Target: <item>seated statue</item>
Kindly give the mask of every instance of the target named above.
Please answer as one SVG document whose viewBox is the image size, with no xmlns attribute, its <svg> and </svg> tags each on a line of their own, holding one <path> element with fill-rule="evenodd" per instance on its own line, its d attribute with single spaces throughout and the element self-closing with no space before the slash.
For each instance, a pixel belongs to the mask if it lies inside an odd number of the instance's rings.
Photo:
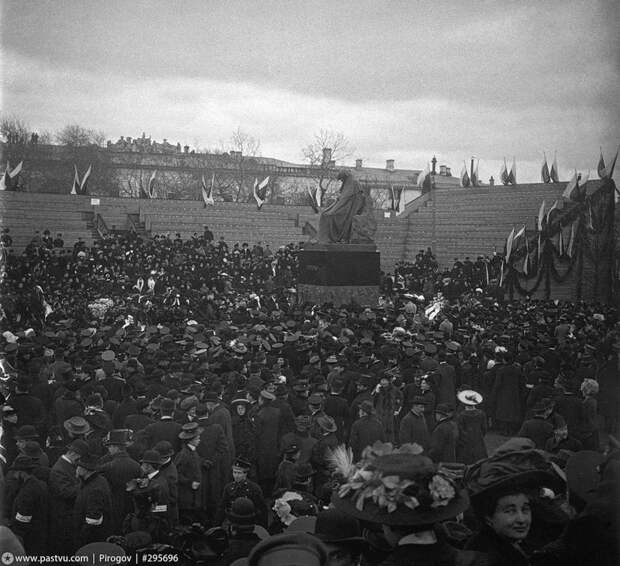
<svg viewBox="0 0 620 566">
<path fill-rule="evenodd" d="M 342 183 L 338 200 L 325 209 L 321 214 L 319 221 L 318 242 L 323 243 L 372 243 L 377 224 L 374 216 L 372 203 L 368 189 L 363 189 L 350 171 L 342 171 L 337 177 Z"/>
</svg>

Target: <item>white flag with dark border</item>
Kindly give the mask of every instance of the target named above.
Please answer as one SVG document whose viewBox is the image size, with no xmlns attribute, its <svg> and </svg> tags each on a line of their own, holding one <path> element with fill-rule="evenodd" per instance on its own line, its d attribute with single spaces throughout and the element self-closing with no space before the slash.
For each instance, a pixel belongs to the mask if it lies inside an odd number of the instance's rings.
<svg viewBox="0 0 620 566">
<path fill-rule="evenodd" d="M 506 246 L 506 263 L 509 261 L 512 250 L 514 240 L 515 236 L 515 232 L 514 227 L 513 227 L 507 239 Z"/>
<path fill-rule="evenodd" d="M 211 180 L 211 184 L 209 188 L 207 188 L 205 179 L 203 174 L 201 178 L 201 191 L 205 209 L 207 205 L 211 206 L 214 205 L 214 200 L 212 195 L 213 191 L 214 181 L 214 173 Z"/>
<path fill-rule="evenodd" d="M 74 176 L 72 188 L 70 194 L 74 195 L 78 195 L 79 193 L 80 187 L 79 176 L 77 168 L 77 167 L 74 163 Z"/>
<path fill-rule="evenodd" d="M 539 231 L 542 231 L 543 225 L 543 221 L 545 214 L 545 200 L 543 200 L 540 207 L 538 215 L 538 222 L 537 226 Z"/>
<path fill-rule="evenodd" d="M 270 177 L 268 176 L 259 184 L 257 179 L 255 179 L 253 190 L 253 195 L 255 199 L 257 204 L 257 208 L 260 210 L 265 201 L 266 197 L 266 192 Z"/>
<path fill-rule="evenodd" d="M 151 199 L 155 198 L 155 181 L 157 172 L 158 171 L 154 170 L 149 180 L 147 189 L 147 193 Z"/>
<path fill-rule="evenodd" d="M 89 164 L 89 166 L 80 183 L 80 194 L 85 195 L 87 194 L 87 184 L 92 171 L 92 165 Z"/>
<path fill-rule="evenodd" d="M 557 161 L 557 153 L 554 153 L 554 159 L 550 172 L 550 178 L 552 182 L 557 183 L 559 182 L 559 177 Z"/>
</svg>

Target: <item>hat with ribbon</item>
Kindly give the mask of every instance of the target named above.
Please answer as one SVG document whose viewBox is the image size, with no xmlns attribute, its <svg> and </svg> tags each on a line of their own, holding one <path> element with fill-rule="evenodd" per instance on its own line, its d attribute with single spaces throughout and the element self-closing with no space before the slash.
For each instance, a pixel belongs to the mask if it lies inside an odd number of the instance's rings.
<svg viewBox="0 0 620 566">
<path fill-rule="evenodd" d="M 64 421 L 63 425 L 66 430 L 70 433 L 74 435 L 82 435 L 90 432 L 92 428 L 87 420 L 83 417 L 78 416 L 74 416 Z"/>
<path fill-rule="evenodd" d="M 479 393 L 473 390 L 461 390 L 457 395 L 458 400 L 462 403 L 466 405 L 475 406 L 481 404 L 483 400 L 483 396 Z"/>
</svg>

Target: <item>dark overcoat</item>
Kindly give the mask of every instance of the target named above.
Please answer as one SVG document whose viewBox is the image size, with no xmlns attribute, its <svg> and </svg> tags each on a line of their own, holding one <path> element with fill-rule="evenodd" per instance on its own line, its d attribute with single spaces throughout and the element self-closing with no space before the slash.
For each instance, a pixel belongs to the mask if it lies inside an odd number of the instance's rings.
<svg viewBox="0 0 620 566">
<path fill-rule="evenodd" d="M 223 488 L 226 484 L 230 473 L 230 461 L 228 445 L 223 429 L 217 424 L 206 425 L 205 421 L 201 419 L 200 423 L 204 428 L 197 449 L 198 454 L 201 458 L 202 474 L 202 506 L 207 512 L 213 514 L 221 498 Z"/>
<path fill-rule="evenodd" d="M 554 426 L 551 421 L 539 416 L 534 416 L 532 418 L 525 420 L 517 434 L 517 436 L 531 439 L 535 444 L 537 449 L 544 450 L 547 442 L 553 435 Z"/>
<path fill-rule="evenodd" d="M 376 417 L 369 415 L 356 420 L 351 427 L 349 444 L 353 452 L 354 457 L 356 462 L 360 459 L 363 449 L 377 441 L 385 441 L 385 436 L 382 424 Z"/>
<path fill-rule="evenodd" d="M 133 509 L 133 504 L 131 495 L 126 489 L 126 485 L 130 480 L 141 477 L 142 471 L 139 463 L 129 456 L 127 452 L 123 451 L 113 455 L 113 456 L 101 466 L 101 472 L 107 480 L 110 487 L 111 493 L 112 512 L 111 517 L 111 528 L 113 533 L 120 533 L 124 519 Z"/>
<path fill-rule="evenodd" d="M 82 481 L 75 503 L 73 516 L 74 522 L 75 550 L 92 542 L 103 541 L 112 534 L 111 526 L 112 512 L 112 499 L 109 485 L 105 477 L 96 472 Z"/>
<path fill-rule="evenodd" d="M 218 404 L 208 418 L 208 424 L 216 424 L 220 425 L 224 432 L 228 444 L 230 459 L 235 460 L 235 449 L 231 419 L 231 415 L 227 407 L 221 404 Z"/>
<path fill-rule="evenodd" d="M 510 423 L 517 423 L 521 422 L 522 416 L 521 406 L 522 384 L 522 377 L 520 369 L 514 365 L 501 365 L 497 369 L 491 393 L 491 403 L 494 410 L 494 418 L 500 421 Z"/>
<path fill-rule="evenodd" d="M 48 489 L 44 482 L 31 475 L 20 486 L 13 502 L 10 520 L 11 530 L 22 539 L 24 548 L 27 554 L 34 555 L 39 555 L 47 553 L 48 511 Z"/>
<path fill-rule="evenodd" d="M 194 482 L 201 483 L 202 478 L 201 465 L 201 460 L 196 450 L 192 450 L 185 444 L 180 452 L 176 456 L 174 462 L 177 469 L 178 479 L 178 507 L 180 511 L 188 510 L 192 511 L 200 508 L 202 495 L 200 486 L 196 489 L 191 488 Z"/>
<path fill-rule="evenodd" d="M 278 466 L 280 457 L 278 439 L 279 441 L 280 410 L 268 404 L 266 404 L 259 408 L 254 418 L 256 435 L 257 476 L 259 480 L 269 480 L 275 478 L 276 470 Z"/>
<path fill-rule="evenodd" d="M 410 411 L 401 421 L 400 426 L 400 433 L 399 438 L 401 444 L 410 443 L 416 443 L 426 450 L 427 450 L 430 442 L 429 434 L 425 417 L 416 415 Z"/>
<path fill-rule="evenodd" d="M 174 449 L 175 453 L 179 451 L 181 446 L 178 436 L 181 431 L 182 425 L 169 418 L 164 418 L 146 427 L 145 432 L 149 447 L 152 448 L 157 443 L 161 441 L 166 441 L 170 442 Z"/>
<path fill-rule="evenodd" d="M 446 418 L 438 423 L 433 430 L 431 434 L 430 445 L 428 452 L 428 456 L 436 462 L 456 462 L 456 448 L 458 437 L 458 429 L 456 424 L 452 418 Z"/>
<path fill-rule="evenodd" d="M 50 502 L 50 549 L 59 554 L 67 554 L 71 552 L 73 543 L 73 524 L 71 520 L 75 502 L 80 487 L 80 483 L 76 475 L 76 466 L 61 456 L 55 463 L 50 472 L 48 483 Z"/>
<path fill-rule="evenodd" d="M 484 439 L 487 429 L 487 418 L 485 413 L 478 408 L 473 410 L 464 410 L 456 416 L 455 420 L 458 426 L 457 461 L 466 464 L 471 464 L 479 460 L 487 457 L 487 451 Z"/>
</svg>

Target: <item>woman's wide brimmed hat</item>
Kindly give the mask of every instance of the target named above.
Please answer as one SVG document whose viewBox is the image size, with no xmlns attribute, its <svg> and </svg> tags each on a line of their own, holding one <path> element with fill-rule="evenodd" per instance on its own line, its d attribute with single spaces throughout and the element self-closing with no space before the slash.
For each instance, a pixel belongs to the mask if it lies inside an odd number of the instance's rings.
<svg viewBox="0 0 620 566">
<path fill-rule="evenodd" d="M 482 403 L 484 397 L 479 393 L 473 390 L 463 390 L 458 393 L 457 397 L 460 402 L 466 405 L 476 406 Z"/>
<path fill-rule="evenodd" d="M 492 456 L 477 462 L 468 468 L 464 479 L 474 506 L 486 497 L 493 497 L 507 490 L 534 489 L 550 488 L 556 493 L 563 491 L 566 485 L 565 476 L 561 469 L 553 463 L 545 452 L 532 448 L 519 446 L 519 438 L 509 441 Z M 515 449 L 511 450 L 513 444 Z"/>
<path fill-rule="evenodd" d="M 455 517 L 469 506 L 467 493 L 456 486 L 452 478 L 442 471 L 427 457 L 421 454 L 422 448 L 414 444 L 406 444 L 395 450 L 391 444 L 378 442 L 364 450 L 362 461 L 357 464 L 337 464 L 337 472 L 346 479 L 334 493 L 332 500 L 335 507 L 347 514 L 361 520 L 395 526 L 413 526 L 428 525 Z"/>
</svg>

